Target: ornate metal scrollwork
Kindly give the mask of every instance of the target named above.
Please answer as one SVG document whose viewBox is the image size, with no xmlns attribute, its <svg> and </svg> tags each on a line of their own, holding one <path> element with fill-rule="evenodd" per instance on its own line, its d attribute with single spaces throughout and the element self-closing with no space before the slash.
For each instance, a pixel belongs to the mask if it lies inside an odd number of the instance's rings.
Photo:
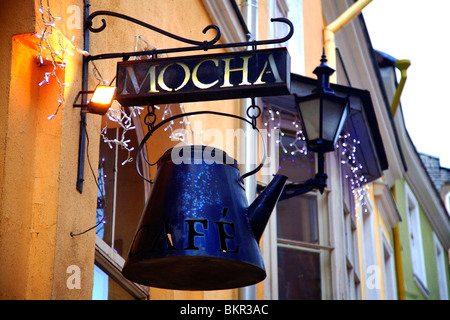
<svg viewBox="0 0 450 320">
<path fill-rule="evenodd" d="M 233 43 L 217 44 L 221 36 L 221 32 L 218 26 L 214 25 L 209 25 L 202 30 L 205 35 L 209 30 L 214 29 L 216 33 L 215 37 L 209 41 L 198 41 L 181 37 L 129 16 L 114 12 L 101 10 L 103 11 L 95 11 L 86 18 L 85 24 L 85 28 L 91 32 L 98 33 L 104 30 L 107 25 L 105 19 L 101 19 L 102 25 L 98 27 L 93 27 L 93 19 L 98 16 L 111 16 L 126 20 L 152 30 L 163 35 L 184 43 L 193 45 L 189 47 L 162 49 L 157 49 L 149 51 L 131 52 L 113 53 L 101 54 L 87 57 L 87 60 L 95 60 L 117 58 L 122 58 L 125 60 L 132 56 L 149 55 L 200 50 L 207 51 L 207 50 L 240 47 L 246 47 L 251 46 L 255 48 L 261 45 L 265 45 L 282 43 L 289 40 L 292 36 L 294 31 L 294 27 L 290 20 L 283 18 L 272 18 L 271 21 L 284 23 L 289 26 L 289 32 L 285 37 L 278 39 L 262 40 Z"/>
<path fill-rule="evenodd" d="M 197 41 L 185 38 L 178 36 L 166 31 L 144 22 L 129 16 L 122 14 L 114 12 L 108 11 L 95 11 L 87 17 L 86 22 L 86 26 L 91 32 L 98 33 L 104 30 L 107 25 L 105 19 L 102 19 L 102 24 L 99 28 L 94 28 L 92 20 L 97 16 L 103 15 L 116 17 L 132 22 L 176 40 L 194 45 L 201 46 L 209 46 L 214 44 L 220 39 L 221 35 L 220 29 L 214 25 L 209 25 L 203 29 L 202 33 L 206 34 L 210 29 L 216 30 L 216 36 L 210 41 Z"/>
</svg>

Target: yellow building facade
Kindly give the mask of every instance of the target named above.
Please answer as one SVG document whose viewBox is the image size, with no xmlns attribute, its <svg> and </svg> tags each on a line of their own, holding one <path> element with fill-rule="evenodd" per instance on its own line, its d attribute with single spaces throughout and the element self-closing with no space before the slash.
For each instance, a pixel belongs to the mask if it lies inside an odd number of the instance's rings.
<svg viewBox="0 0 450 320">
<path fill-rule="evenodd" d="M 8 0 L 0 14 L 3 28 L 1 49 L 0 104 L 0 299 L 60 300 L 121 299 L 185 300 L 360 299 L 400 299 L 402 295 L 395 228 L 401 220 L 392 192 L 396 182 L 403 177 L 405 171 L 395 138 L 395 129 L 385 104 L 364 23 L 358 15 L 370 1 L 357 1 L 359 5 L 341 28 L 334 29 L 334 48 L 325 42 L 324 30 L 352 6 L 353 1 L 279 0 L 257 0 L 91 1 L 28 1 L 14 2 Z M 84 114 L 87 123 L 84 128 L 79 106 L 81 90 L 93 90 L 98 84 L 115 85 L 118 58 L 86 61 L 87 57 L 108 53 L 148 51 L 188 46 L 186 44 L 126 20 L 110 16 L 94 17 L 92 28 L 101 27 L 103 17 L 107 26 L 102 32 L 83 32 L 84 15 L 104 9 L 124 14 L 186 39 L 206 41 L 215 37 L 214 30 L 202 33 L 206 26 L 214 24 L 222 31 L 221 43 L 246 42 L 250 38 L 258 40 L 283 38 L 289 30 L 282 24 L 269 21 L 274 17 L 287 17 L 294 24 L 294 34 L 288 42 L 259 48 L 286 46 L 291 56 L 291 92 L 304 95 L 317 77 L 313 73 L 325 48 L 336 71 L 336 91 L 352 95 L 352 120 L 369 119 L 357 124 L 348 124 L 346 131 L 364 136 L 357 153 L 343 153 L 348 141 L 359 144 L 354 137 L 340 140 L 339 148 L 325 157 L 328 186 L 323 194 L 313 191 L 299 197 L 279 202 L 266 228 L 260 244 L 267 275 L 265 280 L 253 286 L 226 290 L 190 291 L 150 288 L 127 280 L 121 272 L 151 189 L 150 181 L 156 176 L 156 165 L 147 166 L 145 161 L 155 163 L 168 149 L 181 143 L 214 145 L 242 163 L 241 174 L 249 170 L 246 161 L 257 153 L 256 161 L 260 160 L 264 148 L 256 135 L 248 139 L 249 129 L 238 119 L 208 115 L 185 117 L 162 127 L 149 138 L 142 154 L 137 153 L 140 142 L 148 131 L 150 105 L 124 109 L 115 101 L 107 115 Z M 268 163 L 249 184 L 247 197 L 252 201 L 258 187 L 267 186 L 275 173 L 291 174 L 289 182 L 303 181 L 315 172 L 317 158 L 300 148 L 304 145 L 299 136 L 297 112 L 290 99 L 257 98 L 256 102 L 262 109 L 257 128 L 266 130 L 265 141 Z M 209 110 L 245 117 L 251 99 L 227 99 L 223 100 L 158 105 L 154 109 L 157 121 L 186 112 Z M 356 190 L 347 155 L 365 160 L 366 179 Z M 158 58 L 205 54 L 201 51 L 162 54 Z M 85 155 L 80 159 L 80 138 L 86 128 Z M 128 61 L 157 57 L 149 55 L 126 57 Z M 135 164 L 139 157 L 143 179 L 139 176 Z M 246 49 L 214 49 L 215 53 Z M 80 177 L 79 163 L 84 163 Z M 82 70 L 87 65 L 87 76 Z"/>
</svg>

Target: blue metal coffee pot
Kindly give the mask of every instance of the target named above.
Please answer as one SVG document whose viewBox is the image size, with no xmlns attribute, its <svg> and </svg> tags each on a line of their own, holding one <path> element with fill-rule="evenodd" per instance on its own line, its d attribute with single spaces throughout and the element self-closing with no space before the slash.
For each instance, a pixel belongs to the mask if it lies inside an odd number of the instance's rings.
<svg viewBox="0 0 450 320">
<path fill-rule="evenodd" d="M 235 288 L 251 285 L 261 281 L 266 277 L 264 265 L 259 246 L 259 241 L 274 207 L 286 183 L 287 177 L 280 175 L 275 175 L 272 181 L 249 207 L 247 201 L 245 191 L 236 161 L 220 149 L 202 146 L 185 146 L 170 149 L 159 159 L 157 172 L 148 201 L 144 210 L 126 261 L 122 271 L 124 276 L 134 282 L 154 287 L 182 290 L 213 290 Z"/>
</svg>

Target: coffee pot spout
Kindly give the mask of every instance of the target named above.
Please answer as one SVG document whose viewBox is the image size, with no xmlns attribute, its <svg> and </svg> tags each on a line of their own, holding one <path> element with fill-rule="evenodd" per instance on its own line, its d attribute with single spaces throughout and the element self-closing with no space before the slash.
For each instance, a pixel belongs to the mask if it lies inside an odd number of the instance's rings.
<svg viewBox="0 0 450 320">
<path fill-rule="evenodd" d="M 251 228 L 256 239 L 258 243 L 262 235 L 272 212 L 284 188 L 285 184 L 287 180 L 287 177 L 283 175 L 275 175 L 271 182 L 267 186 L 263 191 L 253 202 L 247 209 L 247 214 L 250 224 Z"/>
</svg>

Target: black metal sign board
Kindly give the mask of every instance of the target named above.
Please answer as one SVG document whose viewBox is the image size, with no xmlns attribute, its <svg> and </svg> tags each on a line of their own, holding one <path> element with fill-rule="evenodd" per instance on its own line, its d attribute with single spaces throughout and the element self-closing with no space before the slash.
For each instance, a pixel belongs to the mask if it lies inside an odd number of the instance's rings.
<svg viewBox="0 0 450 320">
<path fill-rule="evenodd" d="M 116 98 L 123 106 L 172 103 L 216 100 L 235 99 L 250 97 L 285 95 L 290 94 L 290 58 L 286 48 L 272 49 L 180 57 L 119 62 L 117 66 L 117 94 Z"/>
</svg>

